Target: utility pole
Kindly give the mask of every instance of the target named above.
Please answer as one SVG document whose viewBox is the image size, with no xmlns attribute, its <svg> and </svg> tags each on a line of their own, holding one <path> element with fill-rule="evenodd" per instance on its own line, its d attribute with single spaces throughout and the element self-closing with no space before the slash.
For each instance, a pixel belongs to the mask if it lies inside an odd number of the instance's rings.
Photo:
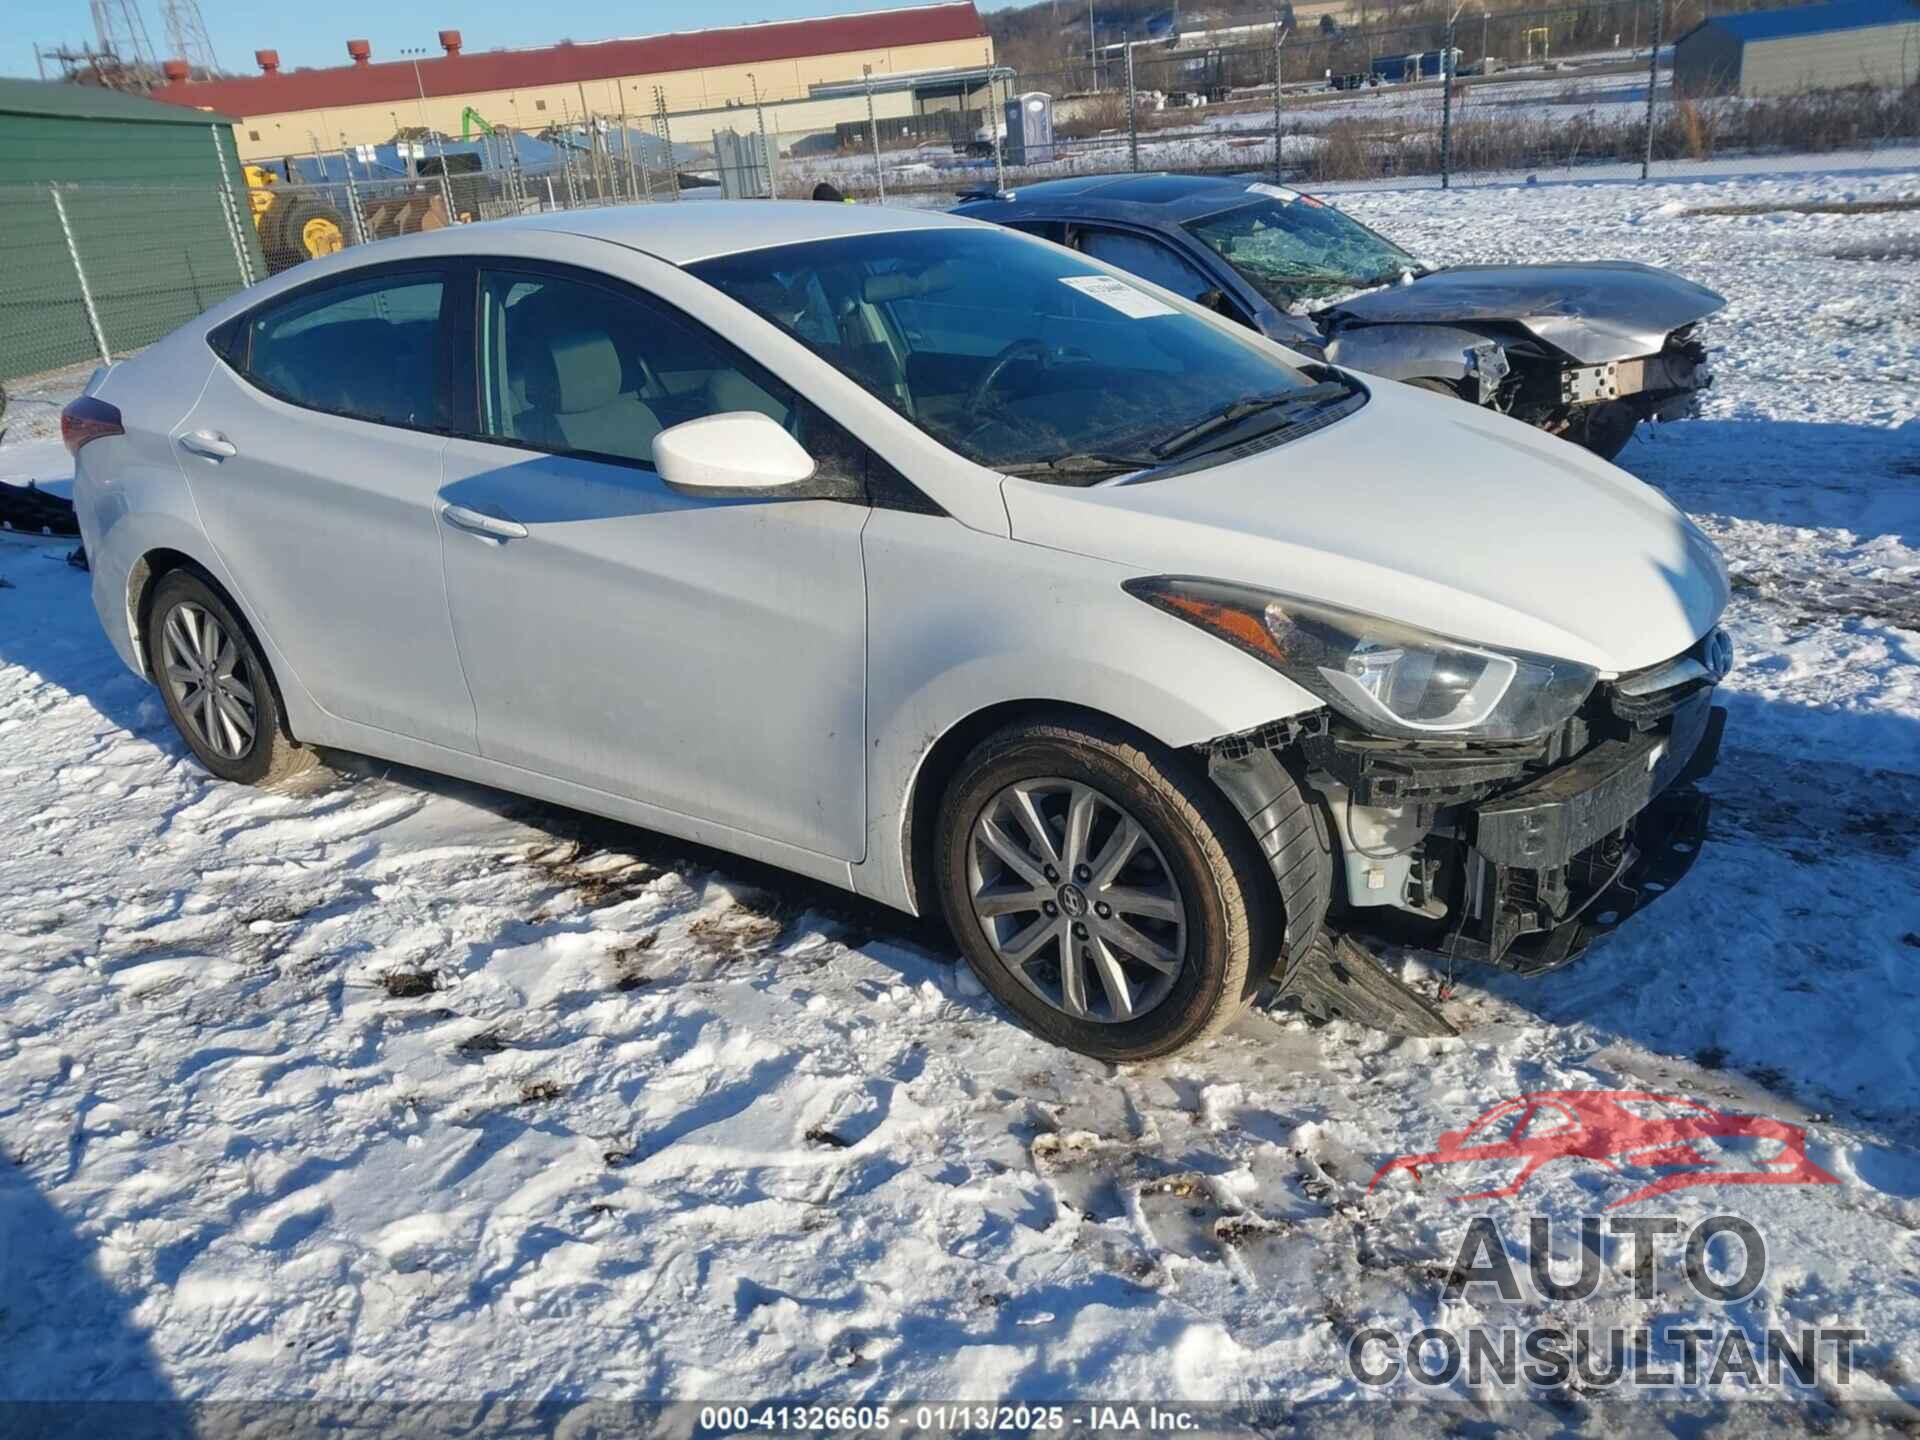
<svg viewBox="0 0 1920 1440">
<path fill-rule="evenodd" d="M 445 153 L 437 132 L 429 123 L 425 100 L 424 85 L 419 63 L 420 56 L 426 53 L 422 48 L 402 49 L 402 54 L 410 58 L 415 76 L 423 143 L 429 134 L 433 135 L 436 153 L 440 162 L 440 185 L 449 223 L 457 223 L 458 219 L 448 179 Z"/>
<path fill-rule="evenodd" d="M 1130 169 L 1135 173 L 1140 170 L 1136 111 L 1137 99 L 1135 85 L 1134 50 L 1129 31 L 1123 34 L 1125 50 L 1125 73 L 1127 89 L 1127 108 Z"/>
<path fill-rule="evenodd" d="M 1664 28 L 1665 0 L 1656 0 L 1655 18 L 1650 50 L 1645 142 L 1640 177 L 1644 182 L 1649 176 L 1654 144 L 1655 103 L 1658 67 L 1658 54 Z"/>
</svg>

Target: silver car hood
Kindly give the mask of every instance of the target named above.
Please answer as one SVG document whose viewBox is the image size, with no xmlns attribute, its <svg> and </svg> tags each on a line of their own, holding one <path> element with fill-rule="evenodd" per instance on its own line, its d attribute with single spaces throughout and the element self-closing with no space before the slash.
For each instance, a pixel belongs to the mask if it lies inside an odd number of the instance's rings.
<svg viewBox="0 0 1920 1440">
<path fill-rule="evenodd" d="M 1719 294 L 1666 270 L 1634 262 L 1452 267 L 1343 301 L 1316 313 L 1323 327 L 1341 324 L 1511 322 L 1587 365 L 1659 352 L 1670 332 L 1720 310 L 1726 302 Z"/>
<path fill-rule="evenodd" d="M 1714 624 L 1729 597 L 1724 570 L 1712 542 L 1652 488 L 1567 442 L 1457 400 L 1382 381 L 1367 406 L 1328 427 L 1261 453 L 1181 476 L 1083 489 L 1009 478 L 1003 487 L 1014 538 L 1119 562 L 1143 574 L 1180 574 L 1251 584 L 1390 618 L 1467 641 L 1566 657 L 1612 673 L 1636 670 L 1682 653 Z"/>
</svg>

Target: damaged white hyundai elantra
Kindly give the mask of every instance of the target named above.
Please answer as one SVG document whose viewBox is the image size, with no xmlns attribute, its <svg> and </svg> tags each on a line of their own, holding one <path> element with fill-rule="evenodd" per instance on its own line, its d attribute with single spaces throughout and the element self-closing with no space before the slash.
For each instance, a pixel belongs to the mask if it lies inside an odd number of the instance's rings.
<svg viewBox="0 0 1920 1440">
<path fill-rule="evenodd" d="M 1727 576 L 1712 543 L 1658 494 L 1611 466 L 1503 417 L 1301 358 L 1187 301 L 1045 241 L 947 215 L 813 204 L 687 204 L 552 214 L 413 236 L 303 265 L 230 299 L 137 357 L 99 372 L 63 417 L 98 614 L 124 662 L 156 684 L 187 748 L 224 780 L 271 784 L 314 762 L 315 746 L 369 754 L 598 813 L 786 867 L 917 914 L 938 906 L 983 983 L 1041 1037 L 1113 1061 L 1161 1056 L 1203 1040 L 1341 936 L 1390 935 L 1465 960 L 1547 970 L 1672 881 L 1698 847 L 1704 803 L 1690 788 L 1718 750 Z"/>
</svg>

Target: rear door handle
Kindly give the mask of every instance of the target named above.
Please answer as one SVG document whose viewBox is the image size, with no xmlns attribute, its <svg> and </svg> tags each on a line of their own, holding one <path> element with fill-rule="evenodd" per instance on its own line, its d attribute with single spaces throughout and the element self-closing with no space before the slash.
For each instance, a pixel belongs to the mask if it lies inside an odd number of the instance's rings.
<svg viewBox="0 0 1920 1440">
<path fill-rule="evenodd" d="M 199 430 L 181 435 L 178 440 L 181 447 L 199 455 L 218 460 L 231 457 L 237 454 L 237 447 L 223 435 L 209 430 Z"/>
<path fill-rule="evenodd" d="M 529 534 L 527 527 L 515 521 L 490 515 L 456 504 L 445 504 L 440 511 L 441 515 L 451 525 L 491 540 L 499 541 L 524 538 Z"/>
</svg>

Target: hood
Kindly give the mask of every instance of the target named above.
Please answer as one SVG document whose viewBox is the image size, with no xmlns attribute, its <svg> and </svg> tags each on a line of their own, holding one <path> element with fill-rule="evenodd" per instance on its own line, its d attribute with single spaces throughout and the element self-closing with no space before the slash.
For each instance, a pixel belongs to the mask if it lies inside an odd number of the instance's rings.
<svg viewBox="0 0 1920 1440">
<path fill-rule="evenodd" d="M 1377 381 L 1369 404 L 1333 425 L 1250 457 L 1167 479 L 1080 489 L 1012 478 L 1003 482 L 1014 539 L 1117 561 L 1141 574 L 1181 574 L 1251 584 L 1409 623 L 1457 639 L 1554 655 L 1614 673 L 1637 669 L 1678 655 L 1713 626 L 1728 598 L 1724 568 L 1710 540 L 1656 491 L 1573 445 L 1455 399 Z"/>
<path fill-rule="evenodd" d="M 1316 314 L 1323 327 L 1344 324 L 1511 322 L 1587 365 L 1657 353 L 1670 332 L 1720 310 L 1726 302 L 1719 294 L 1669 271 L 1633 262 L 1452 267 L 1342 301 Z"/>
</svg>

